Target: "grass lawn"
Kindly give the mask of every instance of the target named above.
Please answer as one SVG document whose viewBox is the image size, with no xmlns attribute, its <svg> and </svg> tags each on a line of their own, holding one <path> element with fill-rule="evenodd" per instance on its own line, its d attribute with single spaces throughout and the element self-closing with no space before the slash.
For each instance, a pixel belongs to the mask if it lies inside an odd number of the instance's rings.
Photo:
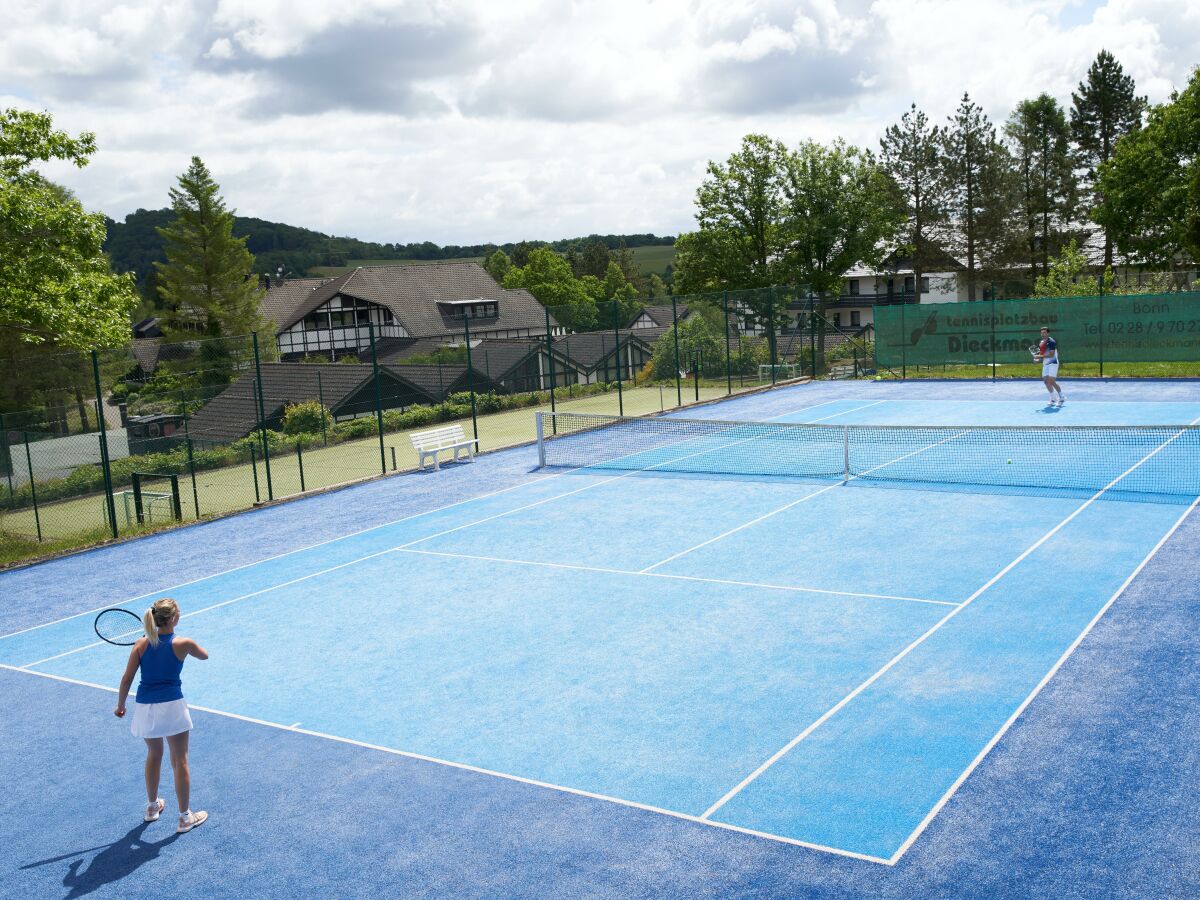
<svg viewBox="0 0 1200 900">
<path fill-rule="evenodd" d="M 106 522 L 104 494 L 100 493 L 39 505 L 36 521 L 32 508 L 0 513 L 0 565 L 109 538 Z M 266 470 L 260 459 L 257 467 L 242 465 L 196 472 L 195 486 L 188 474 L 179 477 L 183 519 L 189 521 L 249 508 L 259 499 L 268 500 Z M 303 489 L 308 491 L 380 475 L 379 438 L 373 437 L 303 452 Z M 548 404 L 478 417 L 480 450 L 493 450 L 536 439 L 534 411 L 550 409 Z M 676 395 L 673 383 L 630 388 L 623 391 L 623 410 L 626 415 L 642 415 L 674 407 Z M 301 461 L 293 451 L 271 458 L 272 496 L 276 499 L 301 493 Z M 388 471 L 397 470 L 416 469 L 417 459 L 407 431 L 384 434 L 384 458 Z M 558 411 L 618 414 L 617 391 L 557 402 Z M 125 497 L 119 493 L 116 498 L 119 531 L 134 534 L 170 524 L 169 510 L 159 507 L 150 511 L 151 521 L 141 528 L 127 520 Z M 700 400 L 716 399 L 726 394 L 725 382 L 701 383 Z M 683 383 L 683 403 L 695 402 L 694 382 Z M 758 386 L 749 379 L 740 388 L 735 378 L 734 391 Z M 39 520 L 44 543 L 36 542 Z M 466 419 L 462 424 L 469 434 L 471 423 Z"/>
<path fill-rule="evenodd" d="M 673 245 L 653 245 L 630 248 L 634 259 L 641 273 L 647 277 L 652 274 L 665 275 L 667 267 L 673 265 L 675 258 L 676 250 Z"/>
</svg>

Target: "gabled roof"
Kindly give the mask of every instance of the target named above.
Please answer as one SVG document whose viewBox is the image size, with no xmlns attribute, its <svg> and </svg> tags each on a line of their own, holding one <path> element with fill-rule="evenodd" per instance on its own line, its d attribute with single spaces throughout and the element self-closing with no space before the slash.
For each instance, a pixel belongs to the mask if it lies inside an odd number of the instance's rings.
<svg viewBox="0 0 1200 900">
<path fill-rule="evenodd" d="M 659 327 L 670 327 L 673 323 L 673 313 L 671 304 L 646 306 L 634 316 L 633 321 L 637 321 L 643 315 L 647 316 Z M 681 322 L 690 312 L 687 303 L 676 303 L 676 311 Z"/>
<path fill-rule="evenodd" d="M 280 330 L 286 329 L 338 294 L 374 303 L 387 308 L 412 337 L 458 334 L 464 331 L 463 321 L 449 316 L 454 301 L 489 300 L 498 302 L 498 317 L 471 320 L 471 334 L 522 329 L 545 331 L 545 310 L 528 291 L 503 289 L 478 262 L 448 262 L 433 264 L 361 267 L 302 292 L 291 287 L 298 282 L 286 282 L 279 288 L 270 288 L 263 303 L 263 313 L 275 321 Z M 558 325 L 551 316 L 551 327 Z"/>
<path fill-rule="evenodd" d="M 260 306 L 260 310 L 264 318 L 275 323 L 278 328 L 292 310 L 300 306 L 315 289 L 327 283 L 332 279 L 312 278 L 286 280 L 273 284 L 264 294 Z"/>
<path fill-rule="evenodd" d="M 616 336 L 609 332 L 583 332 L 566 335 L 555 339 L 553 348 L 585 372 L 596 368 L 612 355 L 616 348 Z M 647 353 L 652 351 L 651 345 L 641 338 L 640 330 L 621 330 L 620 335 L 620 345 L 622 349 L 631 344 L 641 346 Z"/>
</svg>

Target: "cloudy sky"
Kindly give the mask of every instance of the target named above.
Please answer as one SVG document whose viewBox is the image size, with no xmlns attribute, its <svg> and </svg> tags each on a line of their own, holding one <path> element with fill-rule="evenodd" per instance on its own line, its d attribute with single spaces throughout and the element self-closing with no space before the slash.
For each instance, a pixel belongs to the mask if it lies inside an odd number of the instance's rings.
<svg viewBox="0 0 1200 900">
<path fill-rule="evenodd" d="M 942 121 L 965 90 L 999 123 L 1019 100 L 1046 90 L 1065 103 L 1100 48 L 1110 49 L 1153 103 L 1185 84 L 1200 55 L 1200 4 L 1192 0 L 465 0 L 9 0 L 0 39 L 0 105 L 50 111 L 62 129 L 96 132 L 100 150 L 87 170 L 48 169 L 46 173 L 73 188 L 85 205 L 119 219 L 139 207 L 159 208 L 192 154 L 202 156 L 239 213 L 374 241 L 468 243 L 560 238 L 590 233 L 677 232 L 692 227 L 694 194 L 708 159 L 725 159 L 746 132 L 764 132 L 787 142 L 838 137 L 875 149 L 881 132 L 913 102 Z"/>
</svg>

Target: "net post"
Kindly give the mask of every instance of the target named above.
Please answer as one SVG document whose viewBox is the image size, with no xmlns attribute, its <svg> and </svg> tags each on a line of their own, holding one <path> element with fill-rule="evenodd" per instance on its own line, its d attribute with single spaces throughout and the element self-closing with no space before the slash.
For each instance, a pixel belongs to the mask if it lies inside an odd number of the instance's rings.
<svg viewBox="0 0 1200 900">
<path fill-rule="evenodd" d="M 318 398 L 321 409 L 321 422 L 322 442 L 323 446 L 328 446 L 326 419 L 326 409 L 323 392 L 322 374 L 319 368 L 317 370 L 317 382 Z"/>
<path fill-rule="evenodd" d="M 252 443 L 249 447 L 254 489 L 256 498 L 255 503 L 261 503 L 261 497 L 258 474 L 257 467 L 257 456 L 255 447 Z"/>
<path fill-rule="evenodd" d="M 298 441 L 296 445 L 296 450 L 300 485 L 302 494 L 306 491 L 302 450 L 301 444 Z"/>
<path fill-rule="evenodd" d="M 182 521 L 182 508 L 180 491 L 178 478 L 178 474 L 172 473 L 169 480 L 170 481 L 172 510 L 173 516 L 176 521 Z"/>
<path fill-rule="evenodd" d="M 373 322 L 369 322 L 368 327 L 374 387 L 375 407 L 379 446 L 381 474 L 386 474 L 386 463 L 381 388 L 374 327 Z M 300 468 L 301 486 L 303 492 L 303 467 L 301 462 Z M 299 445 L 296 446 L 299 452 Z"/>
<path fill-rule="evenodd" d="M 624 415 L 623 404 L 623 383 L 621 367 L 622 367 L 620 339 L 619 303 L 615 298 L 612 302 L 613 319 L 615 342 L 614 357 L 616 364 L 616 369 L 619 415 Z"/>
<path fill-rule="evenodd" d="M 391 455 L 392 471 L 397 471 L 397 461 L 396 448 L 393 444 L 390 448 Z"/>
<path fill-rule="evenodd" d="M 544 420 L 542 411 L 535 412 L 536 432 L 536 436 L 538 452 L 539 468 L 545 468 Z"/>
<path fill-rule="evenodd" d="M 849 426 L 842 425 L 843 435 L 843 483 L 849 482 L 850 474 L 849 447 Z"/>
<path fill-rule="evenodd" d="M 463 311 L 464 335 L 466 354 L 468 389 L 470 401 L 473 436 L 476 442 L 476 450 L 480 449 L 478 442 L 478 429 L 476 395 L 474 379 L 469 323 L 470 315 L 466 307 Z"/>
</svg>

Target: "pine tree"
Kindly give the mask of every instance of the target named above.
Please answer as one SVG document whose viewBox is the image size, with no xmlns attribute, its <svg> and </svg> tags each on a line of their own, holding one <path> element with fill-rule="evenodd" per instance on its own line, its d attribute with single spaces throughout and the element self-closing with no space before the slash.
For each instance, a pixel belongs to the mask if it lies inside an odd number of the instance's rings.
<svg viewBox="0 0 1200 900">
<path fill-rule="evenodd" d="M 922 290 L 922 277 L 928 264 L 941 255 L 934 239 L 941 237 L 948 222 L 948 198 L 940 151 L 943 138 L 941 128 L 929 125 L 928 117 L 914 105 L 904 113 L 899 124 L 890 126 L 881 140 L 881 162 L 884 169 L 898 186 L 907 208 L 907 223 L 902 230 L 903 240 L 912 254 L 914 277 L 915 300 L 919 303 Z"/>
<path fill-rule="evenodd" d="M 1047 271 L 1050 257 L 1058 254 L 1068 239 L 1068 228 L 1076 207 L 1077 189 L 1068 141 L 1069 129 L 1064 111 L 1055 99 L 1044 93 L 1034 99 L 1021 101 L 1004 127 L 1012 144 L 1018 170 L 1023 237 L 1032 279 Z"/>
<path fill-rule="evenodd" d="M 170 195 L 176 218 L 169 226 L 157 229 L 165 242 L 166 263 L 156 263 L 160 278 L 160 294 L 168 306 L 167 327 L 170 331 L 198 331 L 211 335 L 239 335 L 259 330 L 264 324 L 260 312 L 261 290 L 252 275 L 255 260 L 245 247 L 246 239 L 233 236 L 233 211 L 226 208 L 217 184 L 199 157 L 193 157 L 187 171 L 178 178 L 179 187 L 171 189 Z"/>
<path fill-rule="evenodd" d="M 977 283 L 981 270 L 995 270 L 1001 266 L 1008 219 L 1012 208 L 1014 188 L 1012 158 L 997 137 L 996 129 L 982 109 L 964 93 L 959 106 L 942 133 L 942 163 L 947 189 L 947 205 L 953 224 L 946 248 L 967 260 L 968 301 L 977 300 Z"/>
<path fill-rule="evenodd" d="M 1111 53 L 1102 49 L 1089 69 L 1086 80 L 1080 83 L 1077 92 L 1072 94 L 1071 132 L 1076 148 L 1076 160 L 1083 170 L 1084 200 L 1090 212 L 1103 203 L 1103 198 L 1099 195 L 1097 182 L 1100 165 L 1111 159 L 1118 137 L 1139 129 L 1147 106 L 1147 98 L 1136 96 L 1134 79 L 1124 74 L 1123 68 Z M 1104 228 L 1104 267 L 1109 270 L 1113 264 L 1113 243 L 1110 229 Z"/>
</svg>

